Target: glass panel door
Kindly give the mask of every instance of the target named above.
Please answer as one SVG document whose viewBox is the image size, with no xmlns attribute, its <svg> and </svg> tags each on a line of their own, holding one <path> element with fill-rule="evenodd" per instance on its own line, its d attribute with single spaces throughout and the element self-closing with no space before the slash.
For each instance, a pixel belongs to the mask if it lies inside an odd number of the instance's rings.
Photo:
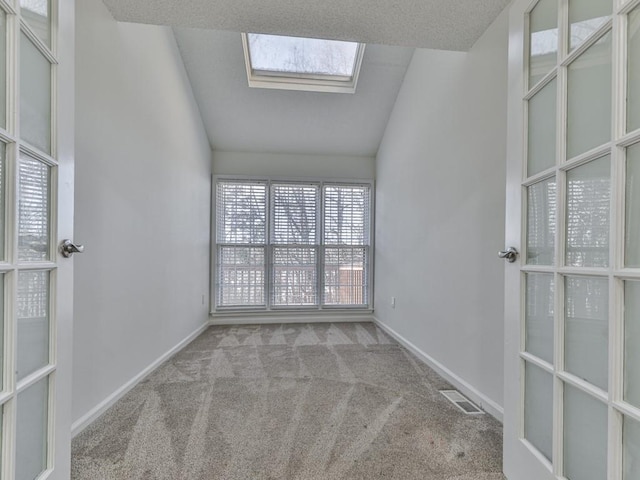
<svg viewBox="0 0 640 480">
<path fill-rule="evenodd" d="M 69 305 L 73 290 L 56 288 L 62 277 L 66 286 L 72 287 L 71 262 L 58 264 L 57 242 L 61 225 L 66 236 L 72 232 L 66 227 L 73 221 L 72 213 L 59 208 L 62 201 L 67 207 L 74 190 L 70 187 L 59 197 L 59 185 L 72 186 L 72 152 L 73 115 L 69 116 L 73 92 L 60 86 L 68 83 L 73 66 L 68 55 L 61 63 L 61 52 L 73 51 L 71 3 L 51 0 L 0 1 L 0 340 L 1 389 L 0 396 L 0 459 L 0 480 L 33 480 L 37 478 L 69 478 L 68 454 L 70 433 L 70 416 L 66 411 L 70 397 L 68 357 L 69 342 L 61 343 L 60 331 L 70 338 L 71 316 L 61 313 L 60 305 Z M 59 30 L 54 22 L 65 19 L 65 28 Z M 63 46 L 55 36 L 66 37 Z M 62 111 L 66 122 L 57 122 Z"/>
<path fill-rule="evenodd" d="M 640 342 L 640 124 L 638 120 L 640 7 L 637 0 L 537 0 L 515 0 L 510 13 L 510 52 L 522 52 L 510 58 L 510 103 L 507 199 L 515 204 L 507 206 L 506 245 L 521 245 L 520 263 L 507 264 L 505 271 L 506 316 L 505 411 L 505 472 L 509 478 L 528 480 L 629 480 L 640 475 Z"/>
</svg>

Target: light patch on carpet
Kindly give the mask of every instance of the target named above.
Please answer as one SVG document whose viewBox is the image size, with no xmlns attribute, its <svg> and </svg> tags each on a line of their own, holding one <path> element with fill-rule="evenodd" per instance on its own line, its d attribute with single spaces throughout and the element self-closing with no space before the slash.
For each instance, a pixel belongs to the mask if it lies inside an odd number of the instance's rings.
<svg viewBox="0 0 640 480">
<path fill-rule="evenodd" d="M 286 339 L 284 335 L 284 329 L 282 325 L 280 325 L 273 333 L 270 338 L 269 343 L 271 345 L 286 345 Z"/>
<path fill-rule="evenodd" d="M 231 378 L 235 376 L 232 366 L 227 357 L 225 350 L 217 349 L 213 352 L 213 354 L 208 366 L 207 372 L 210 378 Z"/>
<path fill-rule="evenodd" d="M 206 437 L 210 407 L 211 407 L 214 386 L 212 385 L 207 391 L 203 393 L 200 401 L 201 405 L 194 419 L 184 458 L 184 465 L 185 477 L 190 479 L 199 477 L 204 467 L 204 460 L 206 457 L 205 447 L 206 443 Z"/>
<path fill-rule="evenodd" d="M 170 433 L 162 420 L 160 398 L 155 392 L 150 392 L 149 397 L 135 426 L 134 431 L 125 455 L 123 469 L 131 480 L 147 478 L 152 478 L 160 480 L 174 480 L 177 476 L 177 466 L 173 456 Z"/>
<path fill-rule="evenodd" d="M 303 464 L 301 472 L 299 475 L 302 478 L 319 478 L 325 471 L 343 421 L 345 417 L 350 401 L 356 387 L 352 385 L 342 397 L 333 410 L 328 420 L 315 443 L 309 451 Z"/>
<path fill-rule="evenodd" d="M 310 381 L 306 386 L 299 391 L 295 398 L 295 408 L 286 431 L 283 435 L 281 445 L 278 453 L 275 467 L 272 472 L 272 477 L 278 479 L 286 477 L 286 472 L 289 465 L 295 443 L 295 436 L 301 423 L 307 402 L 307 398 L 312 386 Z"/>
<path fill-rule="evenodd" d="M 350 345 L 354 343 L 349 337 L 340 330 L 337 326 L 332 324 L 329 329 L 327 333 L 327 343 L 330 345 Z"/>
<path fill-rule="evenodd" d="M 223 347 L 233 347 L 238 346 L 240 345 L 236 335 L 230 335 L 223 337 L 223 338 L 218 345 L 218 348 Z"/>
<path fill-rule="evenodd" d="M 380 433 L 400 404 L 402 397 L 396 399 L 380 413 L 372 423 L 355 440 L 349 447 L 331 467 L 328 472 L 328 478 L 344 478 L 345 474 L 351 469 L 353 465 L 368 449 Z"/>
<path fill-rule="evenodd" d="M 316 345 L 320 344 L 320 340 L 310 325 L 305 325 L 300 332 L 297 337 L 293 345 L 295 347 Z"/>
<path fill-rule="evenodd" d="M 359 344 L 366 345 L 373 345 L 379 342 L 361 325 L 357 324 L 355 327 L 356 336 Z"/>
</svg>

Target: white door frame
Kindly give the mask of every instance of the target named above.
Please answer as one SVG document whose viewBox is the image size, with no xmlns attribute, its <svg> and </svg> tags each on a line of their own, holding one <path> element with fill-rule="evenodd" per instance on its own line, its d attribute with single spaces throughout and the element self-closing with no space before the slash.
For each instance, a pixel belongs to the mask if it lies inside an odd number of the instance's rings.
<svg viewBox="0 0 640 480">
<path fill-rule="evenodd" d="M 57 118 L 54 131 L 57 139 L 58 170 L 57 175 L 58 184 L 57 195 L 57 237 L 54 242 L 57 247 L 64 239 L 74 239 L 74 182 L 75 122 L 75 6 L 76 0 L 58 0 L 58 20 L 56 29 L 58 53 L 57 78 L 53 85 L 57 90 Z M 58 254 L 57 281 L 57 290 L 54 294 L 56 301 L 57 334 L 56 356 L 57 354 L 55 426 L 52 432 L 55 436 L 53 458 L 55 468 L 50 478 L 54 480 L 65 480 L 70 478 L 71 460 L 72 390 L 73 312 L 73 258 L 64 259 Z"/>
</svg>

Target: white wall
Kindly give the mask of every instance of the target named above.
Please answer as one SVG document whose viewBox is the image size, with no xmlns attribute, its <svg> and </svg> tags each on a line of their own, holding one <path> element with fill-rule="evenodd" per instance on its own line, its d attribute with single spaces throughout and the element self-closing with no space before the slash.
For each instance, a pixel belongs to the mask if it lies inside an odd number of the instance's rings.
<svg viewBox="0 0 640 480">
<path fill-rule="evenodd" d="M 86 253 L 75 257 L 75 312 L 73 417 L 77 424 L 97 406 L 160 357 L 208 321 L 209 242 L 211 153 L 209 144 L 171 30 L 163 27 L 116 23 L 100 0 L 77 1 L 76 194 L 76 240 L 86 246 Z"/>
<path fill-rule="evenodd" d="M 283 177 L 310 177 L 360 179 L 373 179 L 375 175 L 375 161 L 374 157 L 352 156 L 332 156 L 301 154 L 284 154 L 237 152 L 213 151 L 213 172 L 217 175 L 245 175 Z"/>
<path fill-rule="evenodd" d="M 495 256 L 504 241 L 507 76 L 507 16 L 505 11 L 468 53 L 427 50 L 416 50 L 394 108 L 377 157 L 375 316 L 384 325 L 410 342 L 429 358 L 454 375 L 459 386 L 500 418 L 503 393 L 503 262 Z M 396 308 L 391 308 L 391 296 L 396 296 Z"/>
</svg>

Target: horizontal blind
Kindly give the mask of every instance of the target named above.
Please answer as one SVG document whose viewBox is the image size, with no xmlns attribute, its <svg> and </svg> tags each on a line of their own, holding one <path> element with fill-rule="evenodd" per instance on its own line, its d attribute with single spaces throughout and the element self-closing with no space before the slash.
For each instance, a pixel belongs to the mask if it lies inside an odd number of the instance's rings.
<svg viewBox="0 0 640 480">
<path fill-rule="evenodd" d="M 293 305 L 298 306 L 312 306 L 317 304 L 317 253 L 315 247 L 273 247 L 272 305 L 277 306 Z"/>
<path fill-rule="evenodd" d="M 217 258 L 216 299 L 217 307 L 266 306 L 265 290 L 266 268 L 267 183 L 252 181 L 225 181 L 217 182 L 216 204 Z"/>
<path fill-rule="evenodd" d="M 217 243 L 232 244 L 266 244 L 266 236 L 267 186 L 266 182 L 254 182 L 222 181 L 217 183 L 216 208 Z"/>
<path fill-rule="evenodd" d="M 49 200 L 50 174 L 50 167 L 39 161 L 21 153 L 19 167 L 19 186 L 20 190 L 18 224 L 18 256 L 20 261 L 42 261 L 48 259 L 49 241 L 49 222 L 50 204 Z"/>
<path fill-rule="evenodd" d="M 368 249 L 364 247 L 332 247 L 326 246 L 324 253 L 324 275 L 323 304 L 328 305 L 368 305 Z"/>
<path fill-rule="evenodd" d="M 265 247 L 238 247 L 218 246 L 218 276 L 217 305 L 222 306 L 256 306 L 265 305 Z"/>
<path fill-rule="evenodd" d="M 317 227 L 318 221 L 317 216 L 318 208 L 319 186 L 315 184 L 272 184 L 271 189 L 272 202 L 271 207 L 271 243 L 283 245 L 317 245 Z"/>
<path fill-rule="evenodd" d="M 328 245 L 369 245 L 370 188 L 365 185 L 325 185 L 324 190 L 324 243 Z"/>
<path fill-rule="evenodd" d="M 249 307 L 277 308 L 296 307 L 310 308 L 343 306 L 363 308 L 369 305 L 369 281 L 371 209 L 371 184 L 362 184 L 253 180 L 245 181 L 224 179 L 217 182 L 216 198 L 217 254 L 216 293 L 217 306 L 234 308 Z"/>
</svg>

